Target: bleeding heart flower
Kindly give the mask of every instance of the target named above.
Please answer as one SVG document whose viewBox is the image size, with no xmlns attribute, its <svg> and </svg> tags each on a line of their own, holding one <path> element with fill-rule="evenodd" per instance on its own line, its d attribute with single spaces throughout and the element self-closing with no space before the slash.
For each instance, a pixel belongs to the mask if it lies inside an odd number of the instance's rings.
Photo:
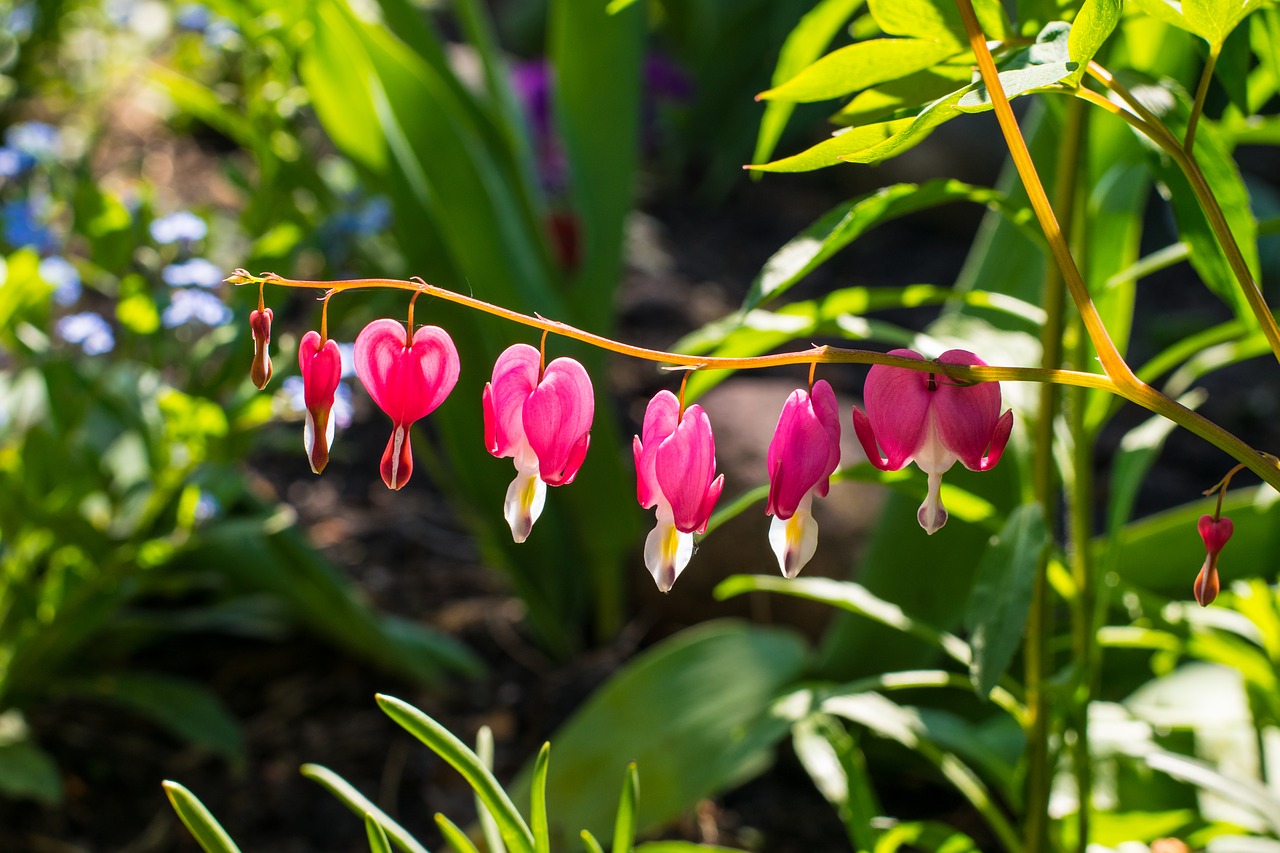
<svg viewBox="0 0 1280 853">
<path fill-rule="evenodd" d="M 1215 600 L 1220 590 L 1220 585 L 1217 568 L 1218 555 L 1232 535 L 1234 529 L 1233 522 L 1225 516 L 1216 519 L 1212 516 L 1205 514 L 1198 520 L 1198 531 L 1205 545 L 1207 556 L 1196 578 L 1193 589 L 1196 600 L 1202 607 L 1207 606 Z"/>
<path fill-rule="evenodd" d="M 259 390 L 264 390 L 272 377 L 273 369 L 269 351 L 273 313 L 271 308 L 251 311 L 250 323 L 254 346 L 254 353 L 251 369 L 251 380 Z"/>
<path fill-rule="evenodd" d="M 641 436 L 634 437 L 633 450 L 638 479 L 637 498 L 644 508 L 656 507 L 657 524 L 646 539 L 645 561 L 661 592 L 668 592 L 693 554 L 692 532 L 704 532 L 723 487 L 723 475 L 716 476 L 714 437 L 709 420 L 700 405 L 691 406 L 681 414 L 679 400 L 670 391 L 660 391 L 650 402 L 646 410 Z"/>
<path fill-rule="evenodd" d="M 393 421 L 393 431 L 383 455 L 380 467 L 382 478 L 389 488 L 398 489 L 408 482 L 412 472 L 412 459 L 409 435 L 411 425 L 437 408 L 454 388 L 460 372 L 458 353 L 449 335 L 440 327 L 424 326 L 407 339 L 405 325 L 393 319 L 379 319 L 368 324 L 357 337 L 354 350 L 355 371 L 373 400 Z"/>
<path fill-rule="evenodd" d="M 833 390 L 825 380 L 819 380 L 809 393 L 801 389 L 792 392 L 785 403 L 768 450 L 767 460 L 770 484 L 767 514 L 774 516 L 769 533 L 769 539 L 785 578 L 794 578 L 815 553 L 818 529 L 811 513 L 813 495 L 826 496 L 830 485 L 829 478 L 839 464 L 840 452 L 840 430 L 838 406 Z"/>
<path fill-rule="evenodd" d="M 524 542 L 544 507 L 547 485 L 557 486 L 571 484 L 583 462 L 590 442 L 589 432 L 594 414 L 593 388 L 584 366 L 570 358 L 556 358 L 540 374 L 541 356 L 538 350 L 525 344 L 516 344 L 503 351 L 495 365 L 491 382 L 486 384 L 482 395 L 486 447 L 495 458 L 513 457 L 518 474 L 507 490 L 503 511 L 516 543 Z"/>
<path fill-rule="evenodd" d="M 307 412 L 304 430 L 304 443 L 313 473 L 320 474 L 326 466 L 335 431 L 335 420 L 330 416 L 341 375 L 341 359 L 337 343 L 331 339 L 322 341 L 319 333 L 310 330 L 300 342 L 298 351 L 300 372 L 304 385 L 304 404 Z M 271 309 L 267 309 L 269 323 Z"/>
<path fill-rule="evenodd" d="M 1012 430 L 1012 410 L 1000 415 L 1001 395 L 998 382 L 959 385 L 942 375 L 876 364 L 870 371 L 863 390 L 867 414 L 854 407 L 853 422 L 857 436 L 871 464 L 882 471 L 898 470 L 913 461 L 928 475 L 928 495 L 917 514 L 920 525 L 931 535 L 945 524 L 948 516 L 940 500 L 941 476 L 958 460 L 971 470 L 984 471 L 997 465 Z M 942 364 L 985 365 L 974 353 L 956 349 L 944 352 L 936 361 Z M 922 355 L 908 349 L 895 349 L 889 354 L 922 360 Z M 877 441 L 888 457 L 882 459 Z"/>
</svg>

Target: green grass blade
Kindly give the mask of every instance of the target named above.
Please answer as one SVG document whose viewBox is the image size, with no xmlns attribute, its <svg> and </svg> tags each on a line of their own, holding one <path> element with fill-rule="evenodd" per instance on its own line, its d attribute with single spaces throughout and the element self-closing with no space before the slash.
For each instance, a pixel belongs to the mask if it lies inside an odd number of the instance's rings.
<svg viewBox="0 0 1280 853">
<path fill-rule="evenodd" d="M 550 841 L 546 797 L 546 783 L 549 764 L 550 743 L 544 743 L 536 758 L 531 789 L 531 820 L 534 839 L 534 846 L 536 853 L 550 853 Z"/>
<path fill-rule="evenodd" d="M 633 762 L 628 765 L 625 773 L 622 793 L 620 798 L 615 826 L 612 853 L 631 853 L 635 839 L 639 792 L 637 764 Z"/>
<path fill-rule="evenodd" d="M 420 740 L 461 773 L 476 792 L 497 823 L 507 848 L 518 853 L 534 853 L 534 841 L 533 834 L 501 785 L 473 752 L 449 731 L 420 710 L 396 698 L 380 694 L 375 697 L 381 709 L 396 722 Z"/>
<path fill-rule="evenodd" d="M 587 853 L 604 853 L 603 849 L 599 843 L 589 831 L 585 829 L 581 831 L 580 835 Z"/>
<path fill-rule="evenodd" d="M 436 813 L 435 818 L 437 825 L 448 844 L 458 853 L 479 853 L 478 849 L 466 834 L 455 824 L 442 814 Z"/>
<path fill-rule="evenodd" d="M 214 817 L 193 793 L 180 784 L 172 781 L 166 781 L 162 783 L 172 807 L 206 853 L 241 853 L 234 842 Z"/>
<path fill-rule="evenodd" d="M 506 853 L 506 848 L 497 824 L 477 794 L 475 796 L 475 806 L 488 853 Z M 482 726 L 477 733 L 476 753 L 482 764 L 491 771 L 494 765 L 494 743 L 492 731 L 488 726 Z"/>
<path fill-rule="evenodd" d="M 391 853 L 390 844 L 384 831 L 373 814 L 365 813 L 365 826 L 371 853 Z"/>
<path fill-rule="evenodd" d="M 356 814 L 363 816 L 366 821 L 372 816 L 391 842 L 403 853 L 430 853 L 403 828 L 341 777 L 328 768 L 314 764 L 305 764 L 299 769 L 303 776 L 322 785 Z"/>
</svg>

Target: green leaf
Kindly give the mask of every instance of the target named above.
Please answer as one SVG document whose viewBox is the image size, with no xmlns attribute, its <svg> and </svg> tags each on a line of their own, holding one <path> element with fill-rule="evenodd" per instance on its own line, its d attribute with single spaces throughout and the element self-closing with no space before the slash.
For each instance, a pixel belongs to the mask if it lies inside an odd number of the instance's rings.
<svg viewBox="0 0 1280 853">
<path fill-rule="evenodd" d="M 1182 11 L 1190 30 L 1203 38 L 1213 46 L 1221 46 L 1245 16 L 1261 5 L 1262 0 L 1188 0 L 1181 0 Z"/>
<path fill-rule="evenodd" d="M 373 814 L 365 813 L 365 827 L 371 853 L 392 853 L 390 844 L 384 831 Z"/>
<path fill-rule="evenodd" d="M 51 806 L 61 802 L 63 794 L 61 781 L 57 766 L 53 759 L 32 740 L 27 735 L 15 711 L 9 711 L 0 717 L 0 729 L 9 728 L 17 718 L 17 723 L 23 730 L 15 736 L 0 730 L 0 795 L 17 799 L 30 799 Z"/>
<path fill-rule="evenodd" d="M 67 685 L 70 691 L 109 701 L 143 714 L 160 723 L 176 735 L 195 744 L 214 750 L 229 761 L 243 760 L 243 740 L 239 724 L 225 708 L 218 696 L 201 684 L 175 677 L 140 673 L 121 673 Z"/>
<path fill-rule="evenodd" d="M 888 38 L 863 41 L 839 49 L 821 58 L 786 82 L 759 94 L 758 99 L 797 102 L 811 102 L 835 98 L 926 69 L 957 52 L 958 46 L 952 43 L 910 38 Z"/>
<path fill-rule="evenodd" d="M 999 79 L 1007 97 L 1011 99 L 1019 95 L 1057 83 L 1072 73 L 1078 66 L 1073 62 L 1057 62 L 1030 66 L 1025 68 L 999 72 Z M 976 112 L 985 111 L 992 108 L 985 84 L 978 84 L 977 88 L 966 93 L 955 105 L 960 112 Z"/>
<path fill-rule="evenodd" d="M 871 853 L 896 853 L 901 850 L 920 851 L 927 853 L 977 853 L 980 849 L 969 836 L 945 824 L 933 821 L 897 822 L 883 832 Z"/>
<path fill-rule="evenodd" d="M 860 93 L 831 118 L 831 122 L 839 126 L 860 125 L 883 120 L 898 112 L 917 112 L 925 105 L 969 84 L 973 75 L 971 65 L 957 62 L 944 62 L 933 67 L 868 89 Z"/>
<path fill-rule="evenodd" d="M 884 812 L 878 804 L 867 771 L 865 757 L 855 741 L 836 717 L 824 714 L 811 714 L 792 725 L 792 744 L 795 754 L 821 794 L 836 810 L 845 826 L 854 850 L 864 851 L 872 849 L 876 836 L 872 821 Z"/>
<path fill-rule="evenodd" d="M 479 851 L 463 830 L 441 813 L 436 813 L 435 821 L 443 836 L 456 853 L 479 853 Z"/>
<path fill-rule="evenodd" d="M 966 45 L 968 40 L 962 19 L 954 2 L 947 0 L 868 0 L 868 6 L 875 21 L 883 31 L 890 34 L 948 41 Z M 1001 3 L 997 0 L 975 0 L 973 6 L 987 39 L 1003 39 L 1008 33 L 1008 21 Z"/>
<path fill-rule="evenodd" d="M 1114 30 L 1123 12 L 1123 0 L 1085 0 L 1071 26 L 1068 44 L 1069 59 L 1078 66 L 1064 82 L 1068 85 L 1075 85 L 1081 80 L 1089 63 Z"/>
<path fill-rule="evenodd" d="M 497 823 L 508 849 L 520 853 L 534 853 L 534 835 L 498 781 L 473 752 L 453 734 L 425 713 L 402 700 L 380 694 L 375 697 L 382 710 L 396 722 L 424 743 L 458 771 L 471 786 Z"/>
<path fill-rule="evenodd" d="M 531 790 L 531 801 L 530 822 L 533 835 L 535 853 L 550 853 L 550 843 L 547 812 L 546 786 L 550 749 L 550 743 L 544 743 L 535 760 Z"/>
<path fill-rule="evenodd" d="M 685 841 L 656 841 L 642 844 L 635 848 L 636 853 L 746 853 L 736 848 L 731 848 L 715 845 L 697 843 Z"/>
<path fill-rule="evenodd" d="M 876 147 L 896 138 L 917 122 L 916 118 L 905 118 L 850 128 L 839 132 L 830 139 L 819 143 L 801 153 L 762 164 L 754 164 L 744 167 L 750 170 L 775 173 L 790 173 L 811 171 L 836 165 L 843 162 L 845 158 Z"/>
<path fill-rule="evenodd" d="M 1197 823 L 1196 811 L 1192 809 L 1178 809 L 1165 811 L 1096 812 L 1090 816 L 1090 842 L 1113 848 L 1125 842 L 1149 843 L 1159 838 L 1174 837 L 1185 837 L 1185 832 Z M 1064 827 L 1072 825 L 1073 821 L 1063 821 Z"/>
<path fill-rule="evenodd" d="M 336 773 L 320 765 L 312 764 L 304 764 L 300 769 L 301 775 L 316 782 L 325 788 L 353 812 L 367 822 L 371 818 L 378 824 L 390 841 L 403 853 L 428 853 L 425 847 L 420 844 L 402 827 Z"/>
<path fill-rule="evenodd" d="M 240 853 L 239 848 L 214 817 L 193 793 L 177 782 L 165 781 L 162 785 L 174 810 L 202 848 L 208 853 Z"/>
<path fill-rule="evenodd" d="M 1266 786 L 1240 775 L 1227 775 L 1205 762 L 1159 749 L 1153 749 L 1139 756 L 1141 760 L 1154 769 L 1195 786 L 1204 791 L 1214 793 L 1237 805 L 1252 811 L 1267 824 L 1272 832 L 1280 832 L 1280 797 L 1275 796 Z"/>
<path fill-rule="evenodd" d="M 628 765 L 624 775 L 624 782 L 617 809 L 611 853 L 631 853 L 635 841 L 639 794 L 639 784 L 637 764 L 633 762 Z"/>
<path fill-rule="evenodd" d="M 993 538 L 979 565 L 965 615 L 965 626 L 969 633 L 973 656 L 969 667 L 971 679 L 978 697 L 987 697 L 1008 667 L 1020 642 L 1030 606 L 1034 581 L 1041 557 L 1050 540 L 1040 503 L 1027 503 L 1016 508 L 998 535 Z"/>
<path fill-rule="evenodd" d="M 475 807 L 488 853 L 506 853 L 506 847 L 502 840 L 501 832 L 494 819 L 477 794 L 475 798 Z M 476 754 L 482 765 L 488 770 L 493 771 L 494 749 L 493 731 L 487 726 L 481 726 L 477 733 Z"/>
<path fill-rule="evenodd" d="M 725 600 L 748 592 L 769 591 L 820 602 L 862 616 L 916 638 L 942 652 L 967 667 L 972 659 L 972 653 L 968 643 L 953 634 L 941 631 L 910 617 L 897 605 L 876 597 L 859 584 L 822 578 L 804 578 L 788 579 L 759 575 L 735 575 L 726 579 L 716 586 L 713 593 L 717 600 Z"/>
<path fill-rule="evenodd" d="M 805 15 L 788 36 L 781 49 L 771 84 L 777 86 L 789 80 L 819 57 L 841 28 L 866 0 L 822 0 Z M 765 105 L 752 162 L 764 162 L 771 156 L 794 109 L 792 104 L 781 101 L 773 101 Z"/>
<path fill-rule="evenodd" d="M 1130 0 L 1135 7 L 1165 23 L 1190 32 L 1195 32 L 1183 14 L 1182 4 L 1176 0 Z"/>
<path fill-rule="evenodd" d="M 582 830 L 580 836 L 587 853 L 604 853 L 604 850 L 600 844 L 588 830 Z"/>
<path fill-rule="evenodd" d="M 710 622 L 680 633 L 645 652 L 616 673 L 552 738 L 558 757 L 548 776 L 548 797 L 558 808 L 552 819 L 553 846 L 584 828 L 599 836 L 613 826 L 617 802 L 613 793 L 599 782 L 601 774 L 627 757 L 643 769 L 647 793 L 640 803 L 636 824 L 640 832 L 665 823 L 695 802 L 756 775 L 771 761 L 773 745 L 786 733 L 787 723 L 768 714 L 774 698 L 801 674 L 805 653 L 804 642 L 792 632 L 728 622 Z M 527 792 L 530 785 L 527 768 L 516 788 Z"/>
<path fill-rule="evenodd" d="M 967 201 L 1009 211 L 1001 205 L 1004 195 L 994 190 L 949 179 L 939 179 L 920 184 L 906 183 L 896 184 L 856 198 L 834 207 L 771 256 L 754 280 L 742 305 L 743 312 L 777 298 L 842 249 L 876 226 L 915 212 L 958 201 Z"/>
</svg>

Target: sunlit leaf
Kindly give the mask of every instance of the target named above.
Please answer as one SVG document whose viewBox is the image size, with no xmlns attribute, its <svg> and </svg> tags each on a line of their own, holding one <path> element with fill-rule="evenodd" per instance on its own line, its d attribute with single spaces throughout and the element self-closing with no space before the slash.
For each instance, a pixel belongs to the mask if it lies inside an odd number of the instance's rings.
<svg viewBox="0 0 1280 853">
<path fill-rule="evenodd" d="M 797 102 L 810 102 L 835 98 L 926 69 L 957 52 L 958 46 L 952 43 L 910 38 L 888 38 L 863 41 L 841 48 L 821 58 L 787 81 L 758 95 L 758 99 Z"/>
<path fill-rule="evenodd" d="M 336 773 L 320 765 L 306 764 L 300 768 L 301 775 L 320 784 L 353 812 L 367 822 L 372 818 L 383 831 L 389 840 L 403 853 L 429 853 L 426 849 L 408 832 Z"/>
<path fill-rule="evenodd" d="M 890 34 L 940 40 L 949 40 L 962 44 L 967 44 L 966 31 L 955 3 L 948 0 L 868 0 L 868 6 L 876 22 L 883 31 Z M 996 0 L 976 0 L 973 6 L 987 39 L 1002 39 L 1008 33 L 1008 21 L 1001 3 Z"/>
<path fill-rule="evenodd" d="M 1085 72 L 1085 68 L 1115 29 L 1123 10 L 1123 0 L 1085 0 L 1071 26 L 1068 44 L 1069 59 L 1077 65 L 1076 69 L 1064 82 L 1070 85 L 1078 83 Z"/>
<path fill-rule="evenodd" d="M 180 784 L 172 781 L 164 781 L 162 785 L 174 810 L 202 848 L 208 853 L 240 853 L 239 849 L 216 819 L 193 793 Z"/>
</svg>

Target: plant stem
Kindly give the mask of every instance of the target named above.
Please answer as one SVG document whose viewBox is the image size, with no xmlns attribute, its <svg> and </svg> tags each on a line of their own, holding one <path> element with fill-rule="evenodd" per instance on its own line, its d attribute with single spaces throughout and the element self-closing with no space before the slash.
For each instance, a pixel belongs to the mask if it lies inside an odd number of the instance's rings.
<svg viewBox="0 0 1280 853">
<path fill-rule="evenodd" d="M 567 324 L 518 312 L 417 280 L 371 278 L 329 282 L 286 279 L 270 272 L 255 276 L 241 269 L 225 280 L 235 285 L 264 283 L 289 288 L 315 289 L 336 292 L 358 289 L 392 289 L 416 291 L 515 322 L 627 356 L 688 369 L 718 369 L 739 370 L 802 364 L 879 364 L 924 372 L 942 373 L 955 382 L 1023 381 L 1042 382 L 1105 390 L 1163 416 L 1214 445 L 1247 466 L 1280 492 L 1280 459 L 1256 450 L 1228 431 L 1136 379 L 1122 385 L 1112 377 L 1083 371 L 1017 367 L 954 365 L 895 356 L 877 352 L 819 345 L 803 351 L 742 358 L 695 356 L 636 347 L 584 331 Z"/>
<path fill-rule="evenodd" d="M 1186 176 L 1233 274 L 1275 357 L 1280 361 L 1280 328 L 1253 277 L 1220 206 L 1194 156 L 1150 110 L 1107 70 L 1095 61 L 1088 64 L 1088 73 L 1121 98 L 1142 121 L 1137 123 L 1126 117 L 1127 111 L 1118 108 L 1111 110 L 1142 132 L 1172 158 Z M 1194 125 L 1189 125 L 1188 144 Z M 1104 100 L 1085 97 L 1095 103 Z"/>
<path fill-rule="evenodd" d="M 1222 48 L 1222 43 L 1210 44 L 1209 51 L 1201 76 L 1189 118 L 1183 149 L 1189 156 L 1193 156 L 1194 139 L 1198 122 L 1203 110 L 1213 72 Z"/>
</svg>

